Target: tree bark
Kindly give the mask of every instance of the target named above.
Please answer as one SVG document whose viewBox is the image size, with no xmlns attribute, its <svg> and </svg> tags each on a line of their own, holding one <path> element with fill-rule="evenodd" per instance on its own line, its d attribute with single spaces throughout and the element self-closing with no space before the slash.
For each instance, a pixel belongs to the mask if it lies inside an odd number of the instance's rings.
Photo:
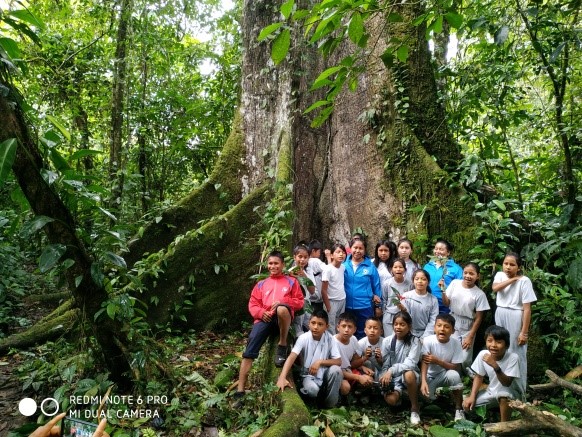
<svg viewBox="0 0 582 437">
<path fill-rule="evenodd" d="M 263 0 L 257 1 L 245 0 L 243 7 L 243 52 L 241 105 L 231 135 L 208 182 L 146 228 L 142 236 L 131 244 L 126 259 L 130 265 L 143 258 L 144 254 L 156 252 L 156 277 L 146 281 L 145 303 L 157 302 L 162 297 L 170 302 L 183 302 L 186 293 L 194 308 L 212 308 L 208 310 L 187 313 L 188 325 L 199 327 L 224 327 L 248 318 L 246 303 L 253 281 L 245 278 L 254 270 L 260 254 L 257 241 L 261 233 L 260 212 L 266 201 L 275 197 L 278 184 L 293 184 L 293 241 L 318 237 L 326 246 L 336 241 L 347 242 L 354 228 L 363 227 L 371 243 L 386 237 L 446 236 L 457 245 L 457 258 L 462 258 L 472 246 L 471 229 L 474 225 L 470 208 L 459 200 L 462 191 L 448 188 L 449 176 L 443 167 L 454 167 L 460 160 L 460 150 L 448 132 L 444 109 L 438 100 L 437 89 L 424 29 L 396 24 L 387 25 L 382 16 L 366 24 L 377 43 L 364 72 L 358 79 L 358 91 L 339 93 L 333 115 L 318 129 L 310 128 L 311 118 L 302 112 L 323 95 L 308 90 L 319 73 L 356 49 L 348 41 L 326 60 L 305 40 L 302 29 L 295 29 L 288 58 L 275 67 L 270 58 L 270 47 L 256 41 L 260 30 L 279 19 L 281 1 Z M 408 62 L 391 71 L 379 59 L 388 39 L 395 36 L 410 43 L 411 49 Z M 157 307 L 150 305 L 151 321 L 161 322 L 172 317 L 171 305 L 159 303 Z M 405 113 L 398 112 L 396 103 L 404 98 L 408 99 L 411 108 Z M 406 17 L 415 17 L 421 6 L 403 6 Z M 208 302 L 224 301 L 223 296 L 228 296 L 228 304 L 221 310 Z M 180 235 L 186 235 L 168 252 L 165 248 Z M 371 110 L 376 116 L 362 119 L 362 113 Z M 228 216 L 229 228 L 225 230 L 221 221 Z M 256 190 L 264 190 L 258 197 L 254 194 Z"/>
<path fill-rule="evenodd" d="M 133 0 L 121 0 L 120 11 L 117 34 L 117 44 L 114 62 L 111 125 L 110 156 L 109 169 L 110 179 L 113 183 L 111 199 L 111 209 L 118 211 L 122 195 L 124 179 L 123 174 L 123 155 L 122 151 L 123 135 L 125 93 L 127 70 L 127 48 L 129 41 L 128 31 L 133 4 Z"/>
<path fill-rule="evenodd" d="M 575 426 L 561 419 L 550 412 L 538 410 L 532 406 L 519 401 L 511 401 L 509 405 L 513 409 L 522 413 L 525 419 L 519 420 L 517 424 L 511 421 L 505 422 L 486 424 L 484 426 L 485 431 L 490 434 L 517 434 L 522 435 L 526 432 L 542 429 L 550 429 L 562 436 L 582 437 L 582 429 Z"/>
</svg>

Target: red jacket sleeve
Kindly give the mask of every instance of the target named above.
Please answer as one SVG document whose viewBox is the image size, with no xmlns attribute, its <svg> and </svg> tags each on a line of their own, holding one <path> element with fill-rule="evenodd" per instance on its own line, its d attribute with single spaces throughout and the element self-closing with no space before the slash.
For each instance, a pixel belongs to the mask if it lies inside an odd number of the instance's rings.
<svg viewBox="0 0 582 437">
<path fill-rule="evenodd" d="M 287 302 L 293 310 L 295 312 L 301 310 L 304 306 L 304 297 L 299 283 L 296 278 L 290 277 L 293 282 L 293 284 L 291 288 L 291 292 L 289 294 L 289 302 Z"/>
<path fill-rule="evenodd" d="M 263 305 L 263 298 L 261 289 L 259 286 L 260 282 L 253 287 L 251 294 L 248 306 L 249 311 L 254 320 L 261 320 L 263 315 L 266 310 Z"/>
</svg>

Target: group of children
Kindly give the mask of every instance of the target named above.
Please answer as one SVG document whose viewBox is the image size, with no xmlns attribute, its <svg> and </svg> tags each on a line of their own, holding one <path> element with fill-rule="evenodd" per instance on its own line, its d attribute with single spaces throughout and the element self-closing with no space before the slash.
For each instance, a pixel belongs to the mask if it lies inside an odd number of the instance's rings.
<svg viewBox="0 0 582 437">
<path fill-rule="evenodd" d="M 485 348 L 473 361 L 473 345 L 477 330 L 489 305 L 486 296 L 478 286 L 479 268 L 475 263 L 468 263 L 462 270 L 462 278 L 447 278 L 447 273 L 456 270 L 450 266 L 450 243 L 446 242 L 444 256 L 435 257 L 442 275 L 436 282 L 440 290 L 440 303 L 447 311 L 439 311 L 439 301 L 430 288 L 431 275 L 411 259 L 412 243 L 405 239 L 396 244 L 385 240 L 378 243 L 371 263 L 381 280 L 382 298 L 379 305 L 373 298 L 369 300 L 373 312 L 365 319 L 364 336 L 357 336 L 358 318 L 350 311 L 345 311 L 346 291 L 343 287 L 347 269 L 353 269 L 346 259 L 346 248 L 340 243 L 325 251 L 328 264 L 320 260 L 321 245 L 309 247 L 301 245 L 294 249 L 295 267 L 291 275 L 283 275 L 284 259 L 280 252 L 272 252 L 268 259 L 269 277 L 254 287 L 248 307 L 255 320 L 241 364 L 236 398 L 242 398 L 253 359 L 257 357 L 261 346 L 272 331 L 280 334 L 274 364 L 283 368 L 276 384 L 281 390 L 293 385 L 289 379 L 294 364 L 300 364 L 300 391 L 304 396 L 315 398 L 323 408 L 335 407 L 340 397 L 354 391 L 376 390 L 390 407 L 399 405 L 406 390 L 411 406 L 410 423 L 415 425 L 420 423 L 419 394 L 433 400 L 440 387 L 449 387 L 455 404 L 455 421 L 464 418 L 464 411 L 480 405 L 499 404 L 501 421 L 509 419 L 509 400 L 521 398 L 525 392 L 527 338 L 531 313 L 531 302 L 536 300 L 530 280 L 521 274 L 519 257 L 513 253 L 507 254 L 503 263 L 503 270 L 494 277 L 493 290 L 497 295 L 496 323 L 485 331 Z M 463 401 L 462 374 L 473 377 L 472 393 Z M 291 352 L 287 357 L 287 334 L 293 322 L 296 338 Z M 301 312 L 305 308 L 311 309 L 292 321 L 296 312 Z M 481 389 L 485 376 L 489 381 L 488 388 Z M 301 276 L 310 280 L 300 281 Z"/>
</svg>

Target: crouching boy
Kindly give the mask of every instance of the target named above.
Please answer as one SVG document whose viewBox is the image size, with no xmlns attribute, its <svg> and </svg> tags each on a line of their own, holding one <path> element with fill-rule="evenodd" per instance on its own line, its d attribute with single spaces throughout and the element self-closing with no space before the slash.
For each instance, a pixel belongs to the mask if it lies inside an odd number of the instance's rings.
<svg viewBox="0 0 582 437">
<path fill-rule="evenodd" d="M 435 398 L 436 389 L 440 387 L 450 387 L 455 405 L 455 421 L 465 419 L 464 412 L 462 408 L 462 383 L 460 375 L 461 365 L 463 358 L 461 343 L 456 339 L 451 337 L 454 331 L 455 321 L 453 315 L 440 313 L 436 318 L 434 329 L 435 334 L 424 338 L 422 349 L 421 378 L 421 394 L 431 399 Z"/>
<path fill-rule="evenodd" d="M 337 345 L 332 336 L 328 331 L 328 314 L 322 310 L 317 310 L 311 316 L 309 322 L 309 331 L 299 336 L 293 348 L 282 369 L 276 384 L 282 392 L 287 386 L 293 387 L 288 379 L 289 373 L 296 360 L 300 357 L 303 369 L 301 373 L 302 386 L 300 390 L 306 396 L 317 399 L 318 403 L 324 408 L 332 408 L 337 404 L 339 397 L 339 391 L 342 380 L 341 359 Z"/>
<path fill-rule="evenodd" d="M 482 405 L 498 405 L 500 409 L 500 420 L 504 422 L 510 419 L 511 411 L 508 400 L 520 399 L 522 395 L 517 381 L 520 376 L 518 358 L 517 354 L 508 351 L 510 344 L 510 335 L 508 330 L 502 327 L 494 325 L 487 328 L 485 332 L 486 349 L 480 352 L 471 366 L 471 370 L 475 373 L 471 393 L 463 402 L 463 406 L 467 411 Z M 480 390 L 485 375 L 490 380 L 487 389 Z"/>
</svg>

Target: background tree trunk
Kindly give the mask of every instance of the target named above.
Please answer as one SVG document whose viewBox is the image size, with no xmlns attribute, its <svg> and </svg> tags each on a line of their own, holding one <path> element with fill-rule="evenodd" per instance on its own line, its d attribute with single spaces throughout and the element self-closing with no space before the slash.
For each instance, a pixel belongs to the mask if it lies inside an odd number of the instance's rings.
<svg viewBox="0 0 582 437">
<path fill-rule="evenodd" d="M 189 325 L 207 328 L 248 319 L 246 306 L 253 280 L 245 279 L 253 272 L 260 253 L 256 240 L 261 231 L 260 212 L 266 200 L 275 196 L 275 183 L 293 183 L 293 242 L 317 237 L 327 245 L 335 241 L 346 242 L 354 229 L 361 226 L 368 235 L 370 244 L 388 235 L 395 239 L 407 235 L 413 239 L 424 233 L 430 238 L 441 234 L 458 245 L 457 257 L 473 243 L 468 237 L 473 223 L 470 210 L 460 200 L 460 194 L 447 187 L 448 174 L 438 165 L 454 167 L 460 159 L 460 149 L 452 140 L 447 128 L 444 110 L 437 99 L 437 90 L 424 29 L 401 25 L 388 25 L 382 17 L 368 23 L 372 38 L 379 39 L 355 93 L 345 92 L 338 96 L 333 116 L 321 127 L 314 129 L 302 111 L 322 96 L 308 91 L 314 77 L 354 50 L 350 43 L 344 43 L 330 59 L 324 60 L 314 47 L 307 44 L 300 29 L 295 32 L 288 58 L 275 68 L 269 56 L 269 47 L 256 41 L 260 30 L 278 19 L 281 1 L 246 0 L 244 4 L 242 86 L 240 117 L 236 119 L 231 137 L 208 184 L 190 195 L 183 203 L 167 211 L 161 221 L 147 228 L 141 240 L 134 243 L 126 259 L 133 264 L 144 253 L 162 249 L 177 236 L 191 231 L 168 251 L 162 252 L 157 262 L 164 272 L 147 283 L 146 303 L 163 296 L 170 302 L 181 302 L 189 292 L 193 305 Z M 391 72 L 379 59 L 390 36 L 396 36 L 412 46 L 408 62 Z M 171 304 L 149 308 L 153 322 L 167 320 L 171 315 Z M 419 13 L 416 5 L 401 11 L 409 18 Z M 397 111 L 397 102 L 409 101 L 408 111 Z M 217 263 L 229 265 L 229 270 L 215 273 Z M 239 201 L 230 211 L 224 198 Z M 374 116 L 361 117 L 366 110 Z"/>
<path fill-rule="evenodd" d="M 97 326 L 93 316 L 101 309 L 102 305 L 108 298 L 106 290 L 92 279 L 91 268 L 94 261 L 82 242 L 76 234 L 76 224 L 70 212 L 56 193 L 43 177 L 41 171 L 45 166 L 35 142 L 31 136 L 23 114 L 20 108 L 20 99 L 11 85 L 0 81 L 0 85 L 11 92 L 6 96 L 0 94 L 0 143 L 11 138 L 16 138 L 18 142 L 16 157 L 12 167 L 17 180 L 35 215 L 49 217 L 54 220 L 44 226 L 50 244 L 60 244 L 67 247 L 62 259 L 70 259 L 75 262 L 65 272 L 68 287 L 72 292 L 76 307 L 90 320 L 94 335 L 102 350 L 104 360 L 111 372 L 112 379 L 121 387 L 127 387 L 130 365 L 120 346 L 130 344 L 125 337 L 125 331 L 118 322 L 107 317 L 101 317 Z"/>
</svg>

